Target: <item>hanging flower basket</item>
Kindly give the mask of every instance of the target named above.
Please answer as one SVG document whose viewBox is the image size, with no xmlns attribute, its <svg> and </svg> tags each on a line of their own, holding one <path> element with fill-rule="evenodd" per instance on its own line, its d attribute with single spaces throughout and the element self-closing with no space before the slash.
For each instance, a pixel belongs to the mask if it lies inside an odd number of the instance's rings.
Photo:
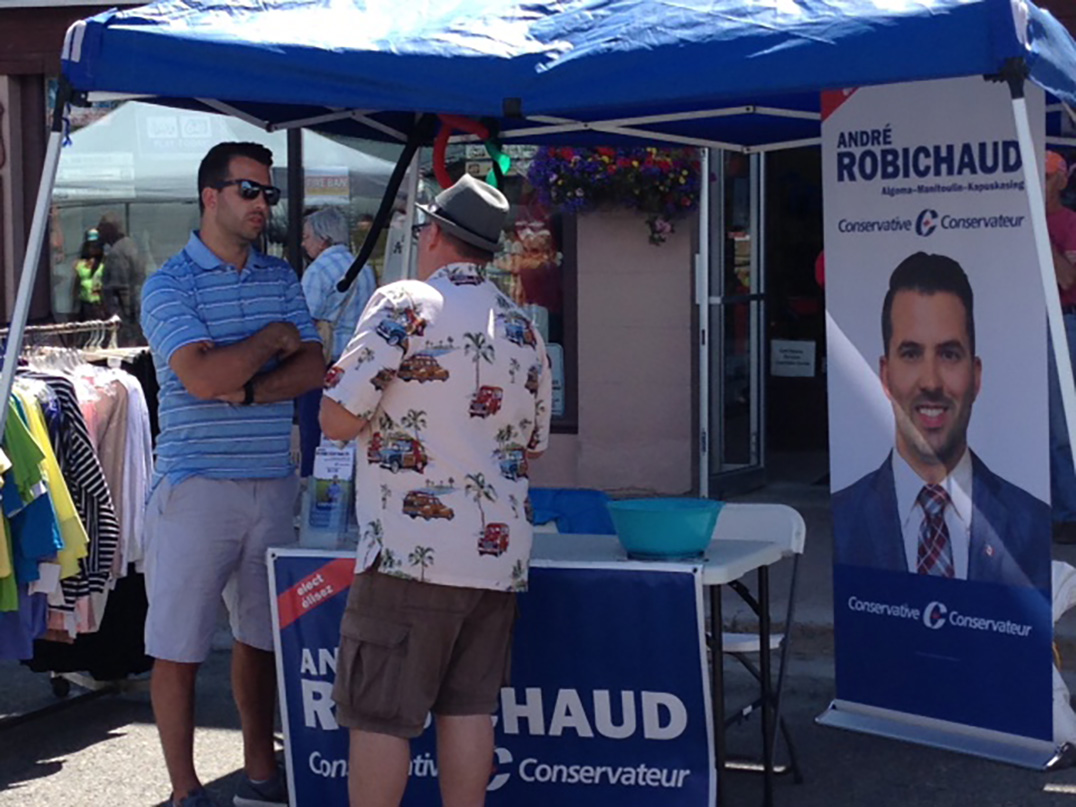
<svg viewBox="0 0 1076 807">
<path fill-rule="evenodd" d="M 543 203 L 571 212 L 622 206 L 646 214 L 650 244 L 661 245 L 674 230 L 674 221 L 697 209 L 701 184 L 699 155 L 696 149 L 662 149 L 651 147 L 625 148 L 598 147 L 594 148 L 544 147 L 536 153 L 527 176 Z"/>
</svg>

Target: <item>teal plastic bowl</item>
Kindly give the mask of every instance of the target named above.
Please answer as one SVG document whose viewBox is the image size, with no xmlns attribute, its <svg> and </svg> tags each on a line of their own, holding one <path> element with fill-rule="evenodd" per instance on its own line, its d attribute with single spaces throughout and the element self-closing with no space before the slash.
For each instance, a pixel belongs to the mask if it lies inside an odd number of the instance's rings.
<svg viewBox="0 0 1076 807">
<path fill-rule="evenodd" d="M 706 499 L 682 497 L 658 497 L 651 498 L 608 501 L 607 505 L 619 539 L 630 558 L 658 560 L 688 559 L 700 557 L 710 542 L 723 502 Z"/>
</svg>

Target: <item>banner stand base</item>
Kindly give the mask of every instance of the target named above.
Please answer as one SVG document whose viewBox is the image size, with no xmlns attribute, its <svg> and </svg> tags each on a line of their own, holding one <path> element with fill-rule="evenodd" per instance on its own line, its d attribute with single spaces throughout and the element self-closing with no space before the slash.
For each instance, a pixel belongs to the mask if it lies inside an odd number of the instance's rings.
<svg viewBox="0 0 1076 807">
<path fill-rule="evenodd" d="M 1019 736 L 842 700 L 835 698 L 824 713 L 815 719 L 821 725 L 865 733 L 977 756 L 1035 770 L 1046 770 L 1058 766 L 1064 766 L 1068 754 L 1053 743 Z"/>
</svg>

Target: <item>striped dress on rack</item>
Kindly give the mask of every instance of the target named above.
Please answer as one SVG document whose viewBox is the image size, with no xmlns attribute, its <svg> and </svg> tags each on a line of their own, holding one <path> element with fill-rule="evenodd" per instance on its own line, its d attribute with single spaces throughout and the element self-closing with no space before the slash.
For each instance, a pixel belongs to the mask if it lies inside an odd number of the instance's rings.
<svg viewBox="0 0 1076 807">
<path fill-rule="evenodd" d="M 113 563 L 119 544 L 120 530 L 110 492 L 78 401 L 73 382 L 62 376 L 36 372 L 19 372 L 20 376 L 43 381 L 53 392 L 58 400 L 63 421 L 61 429 L 49 431 L 55 439 L 53 447 L 77 512 L 89 536 L 88 556 L 80 560 L 80 574 L 62 581 L 65 605 L 73 607 L 76 599 L 104 591 L 110 577 Z"/>
</svg>

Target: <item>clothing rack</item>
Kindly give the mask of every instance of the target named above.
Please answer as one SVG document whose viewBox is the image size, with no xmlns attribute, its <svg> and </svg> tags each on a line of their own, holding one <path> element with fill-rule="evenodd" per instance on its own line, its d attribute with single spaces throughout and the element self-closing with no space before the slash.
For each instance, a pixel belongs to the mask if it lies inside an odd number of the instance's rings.
<svg viewBox="0 0 1076 807">
<path fill-rule="evenodd" d="M 149 690 L 149 679 L 145 676 L 107 681 L 97 681 L 87 675 L 75 672 L 49 673 L 49 683 L 56 701 L 26 712 L 0 716 L 0 731 L 11 729 L 28 721 L 49 715 L 73 705 L 95 699 L 103 695 L 145 692 Z M 132 350 L 118 348 L 118 333 L 123 321 L 118 315 L 109 318 L 76 322 L 25 326 L 23 330 L 21 350 L 38 346 L 68 349 L 106 349 L 114 353 L 127 352 Z M 0 328 L 0 345 L 6 343 L 10 328 Z M 71 696 L 71 684 L 79 686 L 83 691 Z M 89 344 L 76 344 L 83 337 L 89 338 Z M 59 340 L 59 345 L 47 345 L 50 340 Z M 134 353 L 146 348 L 134 348 Z"/>
<path fill-rule="evenodd" d="M 26 326 L 23 331 L 23 346 L 36 341 L 40 337 L 47 339 L 54 336 L 64 343 L 65 338 L 86 336 L 99 342 L 98 346 L 113 349 L 118 347 L 118 334 L 122 321 L 119 316 L 114 315 L 107 319 L 90 320 L 77 322 Z M 1 328 L 0 333 L 0 340 L 6 340 L 10 328 Z M 74 347 L 74 344 L 62 344 L 66 347 Z"/>
</svg>

